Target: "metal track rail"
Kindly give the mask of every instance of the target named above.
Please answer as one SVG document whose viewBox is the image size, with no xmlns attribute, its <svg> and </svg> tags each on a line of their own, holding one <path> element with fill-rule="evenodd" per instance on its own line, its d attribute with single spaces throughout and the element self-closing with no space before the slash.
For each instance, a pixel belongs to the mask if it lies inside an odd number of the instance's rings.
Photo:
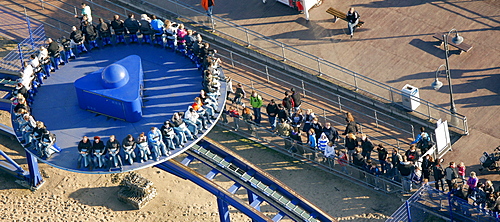
<svg viewBox="0 0 500 222">
<path fill-rule="evenodd" d="M 269 220 L 278 221 L 286 217 L 296 221 L 336 221 L 336 220 L 278 180 L 219 144 L 209 139 L 204 139 L 187 151 L 188 156 L 182 162 L 186 167 L 195 159 L 196 159 L 212 169 L 204 178 L 211 179 L 220 174 L 235 182 L 228 191 L 233 194 L 242 188 L 245 188 L 248 194 L 249 205 L 255 209 L 260 210 L 260 206 L 265 202 L 271 206 L 276 210 L 275 216 Z M 167 168 L 172 167 L 172 161 L 157 165 L 156 167 L 172 172 Z M 207 184 L 201 185 L 199 182 L 193 181 L 204 188 L 209 191 L 214 189 L 214 184 Z M 234 196 L 229 196 L 225 195 L 216 197 L 224 198 L 225 203 L 227 198 L 234 198 Z M 190 179 L 185 175 L 180 175 L 177 171 L 174 174 L 183 178 Z M 250 212 L 246 213 L 246 208 L 240 209 L 236 206 L 241 211 L 249 216 Z M 189 173 L 194 173 L 192 169 Z M 225 212 L 220 212 L 221 216 Z M 203 186 L 208 185 L 208 187 Z"/>
</svg>

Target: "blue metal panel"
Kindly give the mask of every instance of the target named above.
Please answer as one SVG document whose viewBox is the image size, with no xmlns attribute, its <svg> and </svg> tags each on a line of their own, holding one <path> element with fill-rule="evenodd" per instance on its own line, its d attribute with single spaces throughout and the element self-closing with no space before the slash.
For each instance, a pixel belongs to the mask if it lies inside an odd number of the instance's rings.
<svg viewBox="0 0 500 222">
<path fill-rule="evenodd" d="M 218 173 L 219 175 L 219 171 L 215 169 L 212 169 L 205 177 L 208 179 L 212 180 Z"/>
<path fill-rule="evenodd" d="M 234 158 L 231 162 L 232 165 L 246 171 L 246 173 L 252 177 L 246 182 L 251 184 L 253 187 L 258 188 L 256 184 L 251 183 L 252 180 L 259 181 L 259 184 L 264 184 L 272 190 L 277 192 L 281 195 L 287 199 L 291 200 L 291 203 L 287 203 L 290 205 L 292 204 L 297 206 L 304 210 L 315 219 L 322 221 L 334 221 L 336 220 L 312 204 L 289 188 L 285 188 L 285 185 L 280 182 L 276 179 L 262 171 L 257 170 L 251 166 L 245 160 Z M 206 140 L 201 140 L 198 145 L 223 158 L 227 158 L 231 156 L 228 152 Z M 289 206 L 286 207 L 292 210 Z"/>
<path fill-rule="evenodd" d="M 232 194 L 236 193 L 241 186 L 241 184 L 237 183 L 234 184 L 227 190 Z"/>
<path fill-rule="evenodd" d="M 276 216 L 271 219 L 275 222 L 276 222 L 281 220 L 285 215 L 285 213 L 281 212 L 280 212 L 276 215 L 274 215 Z"/>
<path fill-rule="evenodd" d="M 219 216 L 220 222 L 230 222 L 230 215 L 229 208 L 228 204 L 221 199 L 222 198 L 217 198 L 217 202 L 218 206 Z"/>
<path fill-rule="evenodd" d="M 18 172 L 21 172 L 21 174 L 24 174 L 24 168 L 23 170 L 21 166 L 20 166 L 12 159 L 6 154 L 1 150 L 0 151 L 0 155 L 4 157 L 7 161 L 10 164 L 15 167 Z"/>
<path fill-rule="evenodd" d="M 181 163 L 186 166 L 190 164 L 189 163 L 193 162 L 191 161 L 194 160 L 194 157 L 190 156 L 187 156 Z"/>
<path fill-rule="evenodd" d="M 43 179 L 43 178 L 40 173 L 38 166 L 37 158 L 32 155 L 31 154 L 30 152 L 26 152 L 26 156 L 29 170 L 29 177 L 28 181 L 32 189 L 37 189 L 45 182 Z"/>
<path fill-rule="evenodd" d="M 251 206 L 255 208 L 256 210 L 260 211 L 260 205 L 263 201 L 261 197 L 260 199 L 259 196 L 252 192 L 253 191 L 247 190 L 248 196 L 248 200 Z"/>
<path fill-rule="evenodd" d="M 154 166 L 167 172 L 175 172 L 174 175 L 182 174 L 183 178 L 188 179 L 206 190 L 214 195 L 219 199 L 228 204 L 234 207 L 246 215 L 255 220 L 259 222 L 271 221 L 268 217 L 251 207 L 246 203 L 224 189 L 218 186 L 213 182 L 209 180 L 200 174 L 192 170 L 178 162 L 174 160 L 170 160 L 156 165 Z"/>
</svg>

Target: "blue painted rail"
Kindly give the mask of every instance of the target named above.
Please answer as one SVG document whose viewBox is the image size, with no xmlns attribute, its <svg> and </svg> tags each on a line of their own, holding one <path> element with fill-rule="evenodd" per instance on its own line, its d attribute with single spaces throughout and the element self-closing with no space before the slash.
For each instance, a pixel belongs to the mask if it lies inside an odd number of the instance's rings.
<svg viewBox="0 0 500 222">
<path fill-rule="evenodd" d="M 335 219 L 278 180 L 219 144 L 209 139 L 204 138 L 185 153 L 189 155 L 181 162 L 185 167 L 181 167 L 172 161 L 165 162 L 155 166 L 159 168 L 185 179 L 189 179 L 213 194 L 217 196 L 221 218 L 221 221 L 229 221 L 227 204 L 234 206 L 243 213 L 257 221 L 280 221 L 281 219 L 288 218 L 297 221 L 337 221 Z M 193 169 L 187 167 L 195 159 L 203 163 L 213 169 L 208 174 L 203 177 Z M 265 201 L 276 210 L 273 218 L 267 217 L 263 218 L 259 216 L 261 214 L 255 214 L 254 210 L 260 211 L 260 207 Z M 223 175 L 235 183 L 227 190 L 221 191 L 213 178 L 218 175 Z M 246 189 L 248 196 L 248 202 L 245 206 L 240 206 L 240 202 L 233 194 L 242 188 Z M 231 196 L 225 194 L 228 190 Z M 210 183 L 205 180 L 210 179 Z M 253 209 L 248 209 L 249 205 Z"/>
</svg>

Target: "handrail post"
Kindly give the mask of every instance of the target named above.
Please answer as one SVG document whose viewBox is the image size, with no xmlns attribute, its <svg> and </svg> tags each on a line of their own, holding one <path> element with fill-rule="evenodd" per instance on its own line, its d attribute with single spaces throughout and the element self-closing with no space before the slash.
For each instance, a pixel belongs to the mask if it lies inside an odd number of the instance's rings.
<svg viewBox="0 0 500 222">
<path fill-rule="evenodd" d="M 325 108 L 323 108 L 323 112 L 324 122 L 325 125 L 327 123 L 326 112 Z"/>
<path fill-rule="evenodd" d="M 428 120 L 429 122 L 432 118 L 431 117 L 431 109 L 430 111 L 429 101 L 427 101 L 428 115 Z"/>
<path fill-rule="evenodd" d="M 413 140 L 415 140 L 415 136 L 414 127 L 413 125 L 409 125 L 411 126 L 412 136 Z"/>
<path fill-rule="evenodd" d="M 376 127 L 379 128 L 377 115 L 377 111 L 375 109 L 374 111 L 374 115 L 376 123 Z"/>
<path fill-rule="evenodd" d="M 318 64 L 318 75 L 321 76 L 322 75 L 321 66 L 321 60 L 318 56 L 317 60 Z"/>
<path fill-rule="evenodd" d="M 390 92 L 390 95 L 391 103 L 394 103 L 394 97 L 392 88 L 393 87 L 389 88 Z"/>
<path fill-rule="evenodd" d="M 408 222 L 411 222 L 411 214 L 410 210 L 409 201 L 407 200 L 405 201 L 405 205 L 407 212 Z"/>
<path fill-rule="evenodd" d="M 466 116 L 464 116 L 463 119 L 464 129 L 464 133 L 465 135 L 469 135 L 468 124 Z"/>
<path fill-rule="evenodd" d="M 208 17 L 210 18 L 211 26 L 211 30 L 212 28 L 211 32 L 215 32 L 215 23 L 213 17 L 213 16 Z M 247 37 L 248 39 L 248 36 Z"/>
<path fill-rule="evenodd" d="M 21 68 L 24 69 L 24 63 L 23 59 L 24 61 L 21 45 L 21 43 L 18 43 L 18 48 L 20 59 L 21 64 Z"/>
<path fill-rule="evenodd" d="M 304 82 L 305 81 L 301 80 L 302 87 L 303 95 L 306 96 L 306 92 Z"/>
<path fill-rule="evenodd" d="M 25 14 L 27 23 L 29 36 L 31 45 L 31 48 L 34 49 L 34 44 L 33 37 L 32 33 L 30 20 L 27 14 L 26 7 L 24 7 Z"/>
<path fill-rule="evenodd" d="M 233 69 L 234 67 L 234 62 L 233 57 L 233 53 L 234 52 L 230 51 L 230 56 L 232 67 Z"/>
<path fill-rule="evenodd" d="M 42 10 L 46 9 L 44 7 L 44 3 L 43 5 L 44 1 L 42 0 L 40 0 L 41 4 L 41 6 Z"/>
<path fill-rule="evenodd" d="M 176 0 L 176 4 L 175 2 L 176 8 L 176 13 L 178 19 L 180 16 L 178 6 L 178 0 Z M 211 21 L 213 24 L 212 18 L 211 16 Z"/>
<path fill-rule="evenodd" d="M 267 83 L 270 83 L 270 80 L 268 67 L 266 64 L 265 66 L 266 75 L 267 79 Z"/>
<path fill-rule="evenodd" d="M 249 30 L 245 29 L 246 38 L 247 42 L 247 47 L 250 47 L 250 43 L 248 31 Z"/>
<path fill-rule="evenodd" d="M 285 56 L 284 43 L 281 43 L 282 53 L 283 62 L 284 61 L 286 61 L 287 60 Z"/>
<path fill-rule="evenodd" d="M 355 90 L 356 91 L 358 91 L 357 77 L 356 73 L 354 73 L 353 78 L 354 78 Z"/>
<path fill-rule="evenodd" d="M 251 81 L 251 87 L 253 91 L 254 89 L 254 84 L 253 80 L 249 80 Z"/>
<path fill-rule="evenodd" d="M 342 106 L 340 96 L 336 96 L 338 97 L 338 101 L 339 107 L 340 112 L 342 112 Z"/>
</svg>

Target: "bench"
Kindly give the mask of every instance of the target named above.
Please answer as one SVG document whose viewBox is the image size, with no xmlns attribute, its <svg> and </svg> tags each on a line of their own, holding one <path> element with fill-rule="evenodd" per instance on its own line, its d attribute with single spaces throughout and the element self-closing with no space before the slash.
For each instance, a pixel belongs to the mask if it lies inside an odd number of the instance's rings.
<svg viewBox="0 0 500 222">
<path fill-rule="evenodd" d="M 448 44 L 453 46 L 459 49 L 460 50 L 460 54 L 465 51 L 466 52 L 467 52 L 472 49 L 472 46 L 463 42 L 462 43 L 458 45 L 453 43 L 452 40 L 454 36 L 452 33 L 452 35 L 448 35 L 446 34 L 449 34 L 445 32 L 441 32 L 433 35 L 433 37 L 439 40 L 440 40 L 442 46 L 444 43 L 443 35 L 446 35 L 447 35 L 447 36 L 447 40 Z"/>
<path fill-rule="evenodd" d="M 325 12 L 334 16 L 334 24 L 339 18 L 346 21 L 347 21 L 346 16 L 347 16 L 346 13 L 341 12 L 331 7 Z M 358 28 L 360 28 L 364 23 L 364 22 L 360 20 L 356 26 Z"/>
</svg>

